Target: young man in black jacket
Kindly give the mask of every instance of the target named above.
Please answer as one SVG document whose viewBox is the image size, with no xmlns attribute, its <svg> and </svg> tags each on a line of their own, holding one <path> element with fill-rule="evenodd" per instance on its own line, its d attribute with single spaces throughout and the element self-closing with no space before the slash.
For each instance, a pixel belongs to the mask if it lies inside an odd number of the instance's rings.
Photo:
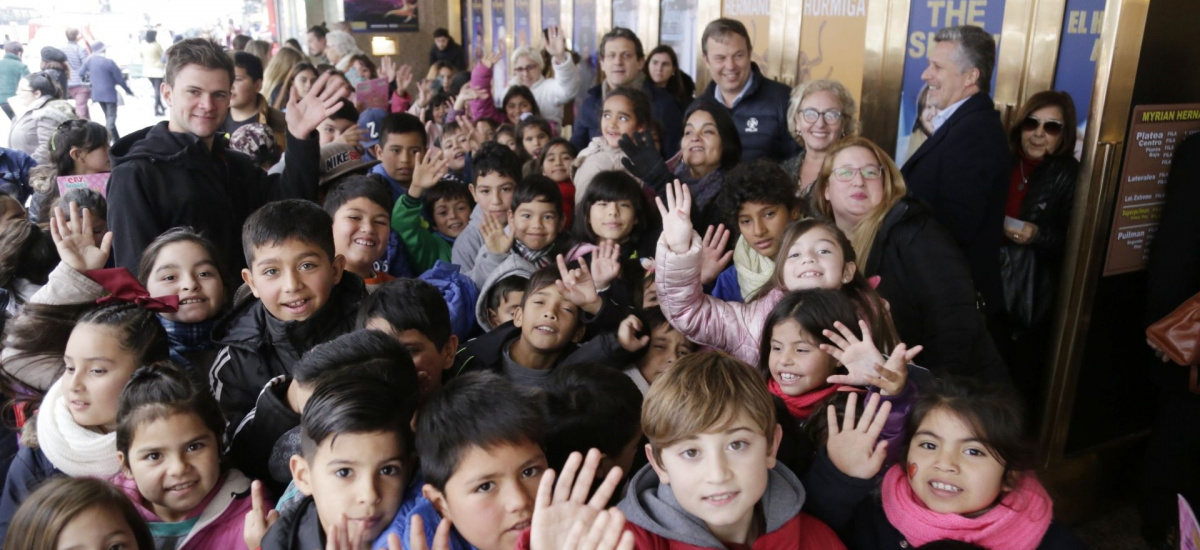
<svg viewBox="0 0 1200 550">
<path fill-rule="evenodd" d="M 217 44 L 203 39 L 188 39 L 169 49 L 162 95 L 169 108 L 169 120 L 119 139 L 112 149 L 113 166 L 108 195 L 109 208 L 108 221 L 115 235 L 114 252 L 116 265 L 135 271 L 144 248 L 163 231 L 178 226 L 191 226 L 214 242 L 224 254 L 227 267 L 236 272 L 245 266 L 240 244 L 240 229 L 249 215 L 266 202 L 288 198 L 316 199 L 318 181 L 318 140 L 315 131 L 319 124 L 337 110 L 348 91 L 342 79 L 319 78 L 304 98 L 292 97 L 287 110 L 287 168 L 281 176 L 266 176 L 248 156 L 229 150 L 227 139 L 217 134 L 228 113 L 234 69 L 232 60 Z"/>
</svg>

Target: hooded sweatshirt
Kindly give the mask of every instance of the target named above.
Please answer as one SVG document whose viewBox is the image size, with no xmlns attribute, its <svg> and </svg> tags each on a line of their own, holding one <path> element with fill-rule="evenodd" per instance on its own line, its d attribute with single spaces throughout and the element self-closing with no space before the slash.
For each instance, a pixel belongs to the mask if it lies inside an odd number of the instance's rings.
<svg viewBox="0 0 1200 550">
<path fill-rule="evenodd" d="M 480 228 L 485 211 L 477 204 L 472 212 L 468 225 L 455 240 L 451 252 L 451 263 L 460 266 L 463 274 L 474 279 L 473 273 L 476 258 L 480 249 L 485 244 Z"/>
<path fill-rule="evenodd" d="M 491 290 L 500 281 L 510 276 L 516 275 L 529 279 L 533 274 L 532 264 L 515 254 L 510 254 L 495 270 L 491 271 L 481 287 L 475 309 L 478 323 L 485 331 L 490 331 L 496 327 L 491 324 L 488 318 L 488 304 Z"/>
<path fill-rule="evenodd" d="M 225 265 L 235 272 L 246 266 L 241 241 L 242 226 L 251 213 L 270 201 L 292 198 L 315 200 L 317 195 L 320 155 L 315 131 L 308 139 L 297 139 L 287 132 L 286 167 L 281 176 L 268 176 L 246 155 L 229 149 L 227 139 L 219 135 L 214 137 L 211 152 L 195 134 L 171 132 L 166 121 L 118 139 L 111 152 L 113 166 L 107 197 L 109 207 L 108 222 L 115 236 L 113 244 L 116 265 L 135 272 L 143 250 L 165 230 L 179 226 L 190 226 L 210 239 L 225 256 Z"/>
<path fill-rule="evenodd" d="M 627 529 L 635 534 L 636 546 L 639 550 L 726 549 L 736 546 L 718 540 L 707 527 L 703 520 L 687 512 L 676 499 L 670 485 L 661 484 L 651 465 L 646 465 L 630 480 L 628 493 L 617 507 L 627 516 Z M 735 547 L 765 550 L 844 550 L 844 546 L 831 529 L 819 520 L 801 512 L 805 497 L 805 490 L 797 477 L 785 466 L 779 464 L 768 472 L 768 484 L 757 508 L 761 515 L 762 534 L 750 545 Z"/>
</svg>

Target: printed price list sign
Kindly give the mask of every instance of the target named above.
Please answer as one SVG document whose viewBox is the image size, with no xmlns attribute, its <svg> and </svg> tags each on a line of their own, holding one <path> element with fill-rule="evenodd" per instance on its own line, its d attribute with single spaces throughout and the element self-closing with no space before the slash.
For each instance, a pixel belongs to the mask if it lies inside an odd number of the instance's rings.
<svg viewBox="0 0 1200 550">
<path fill-rule="evenodd" d="M 1158 226 L 1165 200 L 1165 186 L 1176 147 L 1184 138 L 1200 130 L 1200 103 L 1193 104 L 1135 106 L 1125 145 L 1125 156 L 1109 241 L 1103 276 L 1107 276 L 1138 271 L 1146 267 L 1150 245 Z"/>
</svg>

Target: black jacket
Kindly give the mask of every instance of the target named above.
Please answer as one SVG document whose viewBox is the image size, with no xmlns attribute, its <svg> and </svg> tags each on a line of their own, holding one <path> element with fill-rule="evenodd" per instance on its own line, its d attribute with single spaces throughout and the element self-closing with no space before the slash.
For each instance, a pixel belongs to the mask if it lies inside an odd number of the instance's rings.
<svg viewBox="0 0 1200 550">
<path fill-rule="evenodd" d="M 1018 218 L 1036 225 L 1038 229 L 1033 239 L 1027 244 L 1018 244 L 1006 239 L 1003 245 L 1014 259 L 1024 247 L 1033 252 L 1033 305 L 1030 321 L 1031 327 L 1043 327 L 1050 319 L 1060 275 L 1066 236 L 1070 221 L 1079 164 L 1070 154 L 1048 159 L 1035 168 L 1028 176 L 1029 188 L 1022 202 Z M 1022 276 L 1014 274 L 1013 278 L 1018 280 L 1004 280 L 1005 288 L 1022 287 L 1027 288 L 1028 282 L 1021 280 Z M 1010 272 L 1002 272 L 1003 277 Z"/>
<path fill-rule="evenodd" d="M 488 371 L 504 375 L 503 352 L 509 343 L 520 337 L 521 330 L 510 321 L 470 341 L 457 352 L 451 376 L 455 377 L 472 372 Z M 629 355 L 617 342 L 614 333 L 609 332 L 588 341 L 581 345 L 569 344 L 560 354 L 554 368 L 565 365 L 589 362 L 605 362 L 615 365 L 623 365 L 628 363 Z"/>
<path fill-rule="evenodd" d="M 267 176 L 247 155 L 228 149 L 228 141 L 219 135 L 214 138 L 212 152 L 195 135 L 168 131 L 168 123 L 163 122 L 121 138 L 112 148 L 112 172 L 108 186 L 108 222 L 114 234 L 113 246 L 116 265 L 135 272 L 143 250 L 165 230 L 180 226 L 190 226 L 209 238 L 225 256 L 226 265 L 234 273 L 246 266 L 241 244 L 242 226 L 250 214 L 269 201 L 291 198 L 315 199 L 317 195 L 319 150 L 315 131 L 307 140 L 294 139 L 288 131 L 285 172 L 279 176 Z"/>
<path fill-rule="evenodd" d="M 271 379 L 259 394 L 254 409 L 244 416 L 241 422 L 232 428 L 232 438 L 227 456 L 233 461 L 234 466 L 249 478 L 261 480 L 272 494 L 278 495 L 283 493 L 286 485 L 275 482 L 269 468 L 269 462 L 276 443 L 286 433 L 300 424 L 301 417 L 288 405 L 286 395 L 293 378 L 288 375 L 280 375 Z"/>
<path fill-rule="evenodd" d="M 911 195 L 923 200 L 931 206 L 934 216 L 946 228 L 965 254 L 976 288 L 986 300 L 988 313 L 1003 311 L 1003 295 L 1000 276 L 999 247 L 1004 240 L 1003 223 L 1012 165 L 1005 131 L 990 96 L 981 92 L 967 99 L 950 117 L 904 164 L 902 172 Z"/>
<path fill-rule="evenodd" d="M 0 541 L 4 540 L 13 517 L 19 507 L 41 483 L 53 477 L 63 474 L 51 462 L 39 447 L 21 447 L 9 468 L 0 498 Z"/>
<path fill-rule="evenodd" d="M 436 45 L 431 46 L 429 57 L 429 64 L 432 65 L 437 61 L 441 61 L 451 66 L 455 72 L 463 71 L 467 70 L 467 61 L 463 47 L 452 40 L 445 50 L 439 50 Z"/>
<path fill-rule="evenodd" d="M 801 147 L 788 130 L 787 113 L 791 92 L 789 87 L 763 75 L 756 64 L 752 64 L 752 80 L 745 95 L 730 111 L 741 140 L 742 150 L 741 162 L 748 162 L 761 157 L 767 157 L 782 162 L 798 153 Z M 700 97 L 724 105 L 715 98 L 716 85 L 711 81 Z"/>
<path fill-rule="evenodd" d="M 681 110 L 676 98 L 652 83 L 649 79 L 645 77 L 641 89 L 650 97 L 652 118 L 663 125 L 663 133 L 661 138 L 663 158 L 671 158 L 679 151 L 684 124 Z M 600 119 L 604 101 L 602 89 L 603 83 L 589 89 L 578 111 L 571 137 L 572 144 L 579 150 L 586 148 L 593 138 L 601 136 Z"/>
<path fill-rule="evenodd" d="M 210 387 L 220 403 L 231 431 L 237 429 L 245 416 L 255 405 L 261 391 L 271 379 L 281 375 L 291 375 L 293 366 L 303 354 L 316 345 L 333 339 L 355 329 L 359 302 L 367 295 L 362 279 L 348 272 L 344 272 L 341 281 L 334 287 L 326 304 L 310 318 L 303 321 L 279 321 L 270 314 L 259 300 L 250 295 L 237 304 L 218 324 L 213 333 L 213 340 L 222 347 L 209 373 Z"/>
<path fill-rule="evenodd" d="M 312 496 L 304 496 L 295 509 L 280 516 L 278 520 L 270 527 L 264 535 L 260 545 L 261 550 L 318 550 L 326 547 L 325 535 L 321 526 L 315 502 Z"/>
<path fill-rule="evenodd" d="M 926 347 L 919 358 L 921 364 L 937 374 L 969 375 L 999 382 L 1008 382 L 1007 370 L 976 306 L 976 295 L 966 260 L 950 234 L 934 218 L 927 205 L 907 196 L 894 206 L 885 218 L 873 242 L 864 272 L 866 276 L 881 276 L 877 291 L 890 305 L 890 311 L 901 340 L 911 346 L 920 344 Z"/>
</svg>

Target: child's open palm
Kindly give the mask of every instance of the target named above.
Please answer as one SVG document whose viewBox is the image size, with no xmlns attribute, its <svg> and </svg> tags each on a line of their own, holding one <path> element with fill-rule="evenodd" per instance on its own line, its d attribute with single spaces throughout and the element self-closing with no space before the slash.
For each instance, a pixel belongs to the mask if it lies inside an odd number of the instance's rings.
<svg viewBox="0 0 1200 550">
<path fill-rule="evenodd" d="M 506 225 L 500 221 L 489 216 L 485 216 L 480 228 L 486 247 L 492 253 L 497 255 L 509 253 L 514 243 L 514 236 L 505 231 Z"/>
<path fill-rule="evenodd" d="M 411 198 L 418 199 L 426 192 L 437 184 L 441 177 L 447 173 L 449 158 L 438 149 L 432 148 L 424 154 L 417 153 L 415 166 L 408 193 Z"/>
<path fill-rule="evenodd" d="M 835 345 L 821 344 L 820 349 L 829 354 L 846 367 L 848 374 L 831 376 L 827 379 L 828 383 L 861 386 L 873 385 L 880 388 L 882 395 L 896 395 L 902 391 L 907 380 L 907 362 L 911 361 L 924 347 L 916 346 L 910 350 L 903 344 L 898 345 L 889 359 L 885 359 L 876 347 L 868 324 L 861 319 L 857 322 L 862 333 L 861 341 L 848 327 L 839 322 L 835 322 L 834 327 L 838 331 L 824 330 L 823 334 Z"/>
<path fill-rule="evenodd" d="M 692 198 L 688 187 L 677 179 L 672 183 L 667 185 L 665 190 L 666 200 L 665 206 L 661 197 L 656 197 L 655 201 L 660 213 L 663 223 L 662 237 L 671 251 L 677 254 L 682 254 L 687 252 L 690 246 L 693 233 L 693 225 L 691 219 Z"/>
<path fill-rule="evenodd" d="M 620 254 L 620 245 L 604 239 L 592 254 L 591 272 L 595 287 L 599 291 L 605 291 L 621 273 Z"/>
<path fill-rule="evenodd" d="M 52 238 L 63 263 L 80 272 L 103 268 L 106 264 L 110 254 L 113 235 L 111 231 L 103 236 L 98 247 L 92 229 L 92 212 L 86 208 L 80 209 L 79 204 L 71 201 L 70 206 L 70 220 L 66 221 L 66 216 L 61 206 L 55 208 L 50 227 Z"/>
<path fill-rule="evenodd" d="M 872 395 L 867 401 L 861 417 L 855 420 L 858 393 L 851 393 L 847 399 L 846 409 L 841 428 L 838 427 L 838 419 L 834 405 L 829 405 L 827 409 L 828 435 L 826 446 L 828 455 L 831 461 L 838 470 L 851 477 L 861 479 L 869 479 L 875 476 L 882 468 L 886 455 L 887 442 L 878 440 L 891 410 L 891 402 L 882 402 L 880 395 Z"/>
<path fill-rule="evenodd" d="M 562 254 L 555 257 L 561 278 L 555 282 L 564 299 L 574 304 L 578 307 L 591 314 L 596 314 L 600 309 L 602 301 L 598 293 L 592 273 L 585 259 L 580 257 L 580 267 L 575 269 L 569 269 Z"/>
<path fill-rule="evenodd" d="M 567 547 L 565 543 L 575 524 L 581 522 L 590 526 L 604 509 L 620 482 L 623 473 L 619 467 L 611 468 L 596 492 L 587 498 L 603 456 L 598 449 L 590 449 L 585 460 L 578 452 L 572 453 L 563 467 L 562 474 L 557 480 L 553 470 L 547 470 L 541 479 L 536 497 L 531 527 L 530 550 L 560 550 Z"/>
<path fill-rule="evenodd" d="M 706 285 L 712 283 L 727 266 L 733 255 L 733 251 L 725 251 L 731 234 L 732 233 L 721 224 L 715 228 L 709 225 L 702 242 L 701 284 Z"/>
<path fill-rule="evenodd" d="M 343 78 L 333 78 L 331 73 L 324 73 L 312 85 L 308 93 L 301 98 L 297 88 L 292 87 L 285 115 L 287 128 L 292 135 L 298 139 L 306 139 L 324 120 L 338 111 L 341 107 L 341 99 L 349 95 L 350 91 Z"/>
</svg>

